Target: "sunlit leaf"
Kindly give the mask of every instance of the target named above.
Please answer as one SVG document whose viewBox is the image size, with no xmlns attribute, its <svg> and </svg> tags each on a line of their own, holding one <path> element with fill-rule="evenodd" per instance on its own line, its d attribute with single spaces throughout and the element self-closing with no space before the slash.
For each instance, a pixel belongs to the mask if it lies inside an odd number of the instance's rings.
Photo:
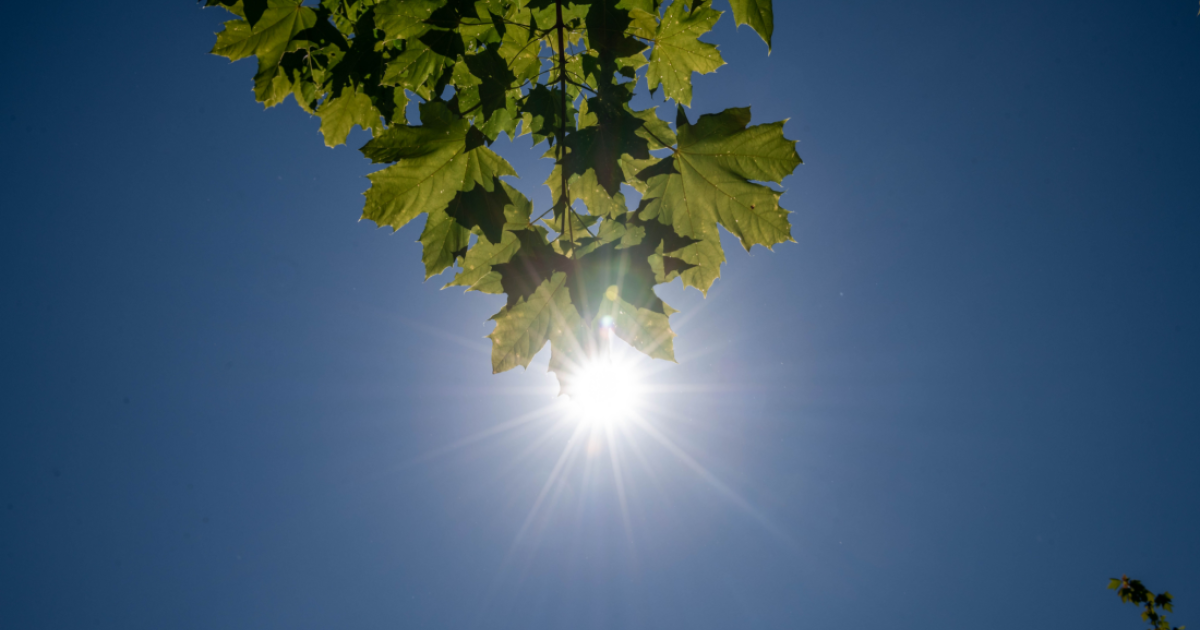
<svg viewBox="0 0 1200 630">
<path fill-rule="evenodd" d="M 666 12 L 655 36 L 654 46 L 646 76 L 649 88 L 653 90 L 661 84 L 666 97 L 685 105 L 690 105 L 692 94 L 691 75 L 696 72 L 703 74 L 716 71 L 724 62 L 716 46 L 697 40 L 700 36 L 710 31 L 722 13 L 711 9 L 709 1 L 699 3 L 689 12 L 684 2 L 673 2 Z"/>
</svg>

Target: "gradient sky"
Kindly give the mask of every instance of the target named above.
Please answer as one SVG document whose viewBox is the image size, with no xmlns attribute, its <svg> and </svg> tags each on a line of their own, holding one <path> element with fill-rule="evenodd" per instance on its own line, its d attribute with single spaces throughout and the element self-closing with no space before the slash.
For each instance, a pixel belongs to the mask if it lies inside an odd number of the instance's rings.
<svg viewBox="0 0 1200 630">
<path fill-rule="evenodd" d="M 486 321 L 504 298 L 438 290 L 445 279 L 422 282 L 417 225 L 393 235 L 359 219 L 369 165 L 356 150 L 368 136 L 356 130 L 348 147 L 324 148 L 317 123 L 292 103 L 264 112 L 250 94 L 253 61 L 233 64 L 207 54 L 224 15 L 186 1 L 26 3 L 10 9 L 2 132 L 0 299 L 0 627 L 16 629 L 610 629 L 979 628 L 1140 628 L 1137 613 L 1104 587 L 1123 572 L 1177 596 L 1175 622 L 1200 627 L 1200 366 L 1200 24 L 1194 1 L 777 1 L 775 52 L 725 15 L 713 35 L 730 65 L 696 80 L 695 115 L 752 104 L 756 123 L 784 119 L 805 163 L 785 184 L 797 243 L 746 254 L 727 241 L 730 262 L 707 300 L 674 284 L 659 291 L 676 308 L 678 366 L 654 362 L 647 420 L 657 433 L 633 429 L 620 445 L 626 513 L 614 478 L 610 443 L 586 443 L 537 502 L 575 427 L 553 411 L 554 384 L 541 355 L 530 370 L 491 376 Z M 544 209 L 547 164 L 530 162 L 527 139 L 496 144 L 524 175 L 519 184 Z"/>
</svg>

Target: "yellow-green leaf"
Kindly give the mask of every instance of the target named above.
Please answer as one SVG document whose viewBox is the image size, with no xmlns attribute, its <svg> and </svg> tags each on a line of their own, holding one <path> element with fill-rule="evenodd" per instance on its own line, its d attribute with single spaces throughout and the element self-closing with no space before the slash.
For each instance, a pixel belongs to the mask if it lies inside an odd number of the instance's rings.
<svg viewBox="0 0 1200 630">
<path fill-rule="evenodd" d="M 370 98 L 360 90 L 352 90 L 346 89 L 340 96 L 328 98 L 318 109 L 316 113 L 321 119 L 320 129 L 324 137 L 326 146 L 333 147 L 344 143 L 347 136 L 355 125 L 378 134 L 383 132 L 381 114 L 373 105 Z"/>
<path fill-rule="evenodd" d="M 523 298 L 511 307 L 506 306 L 492 318 L 496 323 L 496 328 L 487 336 L 493 341 L 492 356 L 493 373 L 500 373 L 518 366 L 526 367 L 547 342 L 562 341 L 569 345 L 580 325 L 580 318 L 570 299 L 566 273 L 559 272 L 543 282 L 527 299 Z"/>
<path fill-rule="evenodd" d="M 439 274 L 454 264 L 457 258 L 465 255 L 470 237 L 470 232 L 444 211 L 433 211 L 428 214 L 425 227 L 419 239 L 423 246 L 422 260 L 425 266 L 425 280 Z"/>
<path fill-rule="evenodd" d="M 430 103 L 422 109 L 423 126 L 396 125 L 363 146 L 362 153 L 376 162 L 397 162 L 393 166 L 367 176 L 373 185 L 365 194 L 367 199 L 363 217 L 398 230 L 421 213 L 445 209 L 459 191 L 468 191 L 479 185 L 490 191 L 496 177 L 517 174 L 507 162 L 485 146 L 477 131 L 473 133 L 468 121 L 455 118 L 442 103 Z"/>
<path fill-rule="evenodd" d="M 693 72 L 710 73 L 725 64 L 716 46 L 697 40 L 700 36 L 711 30 L 722 13 L 711 9 L 711 2 L 707 1 L 696 4 L 690 12 L 684 2 L 675 2 L 671 4 L 659 25 L 646 75 L 648 86 L 652 91 L 661 84 L 666 97 L 685 105 L 690 105 L 692 94 L 691 76 Z"/>
</svg>

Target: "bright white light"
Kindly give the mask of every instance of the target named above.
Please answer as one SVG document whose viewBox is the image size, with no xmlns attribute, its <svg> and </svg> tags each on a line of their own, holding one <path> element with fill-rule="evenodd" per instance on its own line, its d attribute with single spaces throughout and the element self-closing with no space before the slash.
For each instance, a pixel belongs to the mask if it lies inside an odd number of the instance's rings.
<svg viewBox="0 0 1200 630">
<path fill-rule="evenodd" d="M 605 359 L 596 359 L 580 367 L 571 379 L 568 393 L 571 398 L 571 404 L 580 419 L 590 423 L 605 423 L 618 422 L 628 417 L 635 409 L 639 400 L 639 382 L 629 364 Z"/>
</svg>

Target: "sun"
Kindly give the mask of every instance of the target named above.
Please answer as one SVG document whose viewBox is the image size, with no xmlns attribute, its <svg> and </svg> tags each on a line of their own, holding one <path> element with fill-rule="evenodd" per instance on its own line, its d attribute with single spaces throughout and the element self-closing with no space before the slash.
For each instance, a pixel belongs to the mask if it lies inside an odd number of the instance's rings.
<svg viewBox="0 0 1200 630">
<path fill-rule="evenodd" d="M 595 358 L 580 366 L 570 378 L 566 389 L 575 416 L 583 422 L 601 424 L 621 422 L 636 412 L 640 399 L 640 380 L 632 363 L 610 358 Z"/>
</svg>

